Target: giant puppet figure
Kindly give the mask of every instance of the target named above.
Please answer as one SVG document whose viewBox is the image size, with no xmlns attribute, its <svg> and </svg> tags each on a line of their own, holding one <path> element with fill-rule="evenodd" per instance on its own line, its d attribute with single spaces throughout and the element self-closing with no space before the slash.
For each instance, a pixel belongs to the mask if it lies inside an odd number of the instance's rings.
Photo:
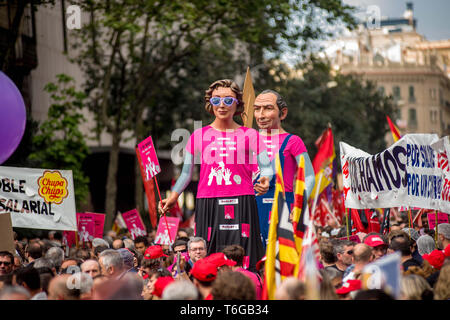
<svg viewBox="0 0 450 320">
<path fill-rule="evenodd" d="M 273 173 L 265 145 L 257 130 L 242 126 L 235 122 L 233 117 L 243 112 L 242 92 L 235 82 L 226 79 L 217 81 L 211 84 L 205 95 L 205 110 L 216 117 L 210 125 L 195 130 L 187 143 L 183 168 L 181 174 L 172 190 L 170 197 L 161 201 L 159 205 L 159 210 L 162 214 L 171 208 L 191 180 L 194 164 L 200 163 L 200 176 L 198 188 L 195 213 L 196 235 L 201 237 L 207 241 L 208 254 L 220 251 L 230 244 L 239 244 L 245 249 L 249 270 L 255 270 L 256 264 L 264 255 L 263 246 L 260 236 L 258 213 L 255 194 L 261 195 L 267 192 Z M 252 171 L 256 161 L 261 169 L 261 178 L 254 186 L 252 182 Z"/>
<path fill-rule="evenodd" d="M 305 179 L 307 196 L 311 195 L 315 182 L 315 176 L 313 167 L 305 146 L 301 138 L 285 131 L 281 125 L 282 120 L 286 118 L 288 111 L 287 105 L 279 93 L 272 90 L 265 90 L 256 97 L 254 104 L 254 117 L 266 144 L 268 149 L 268 153 L 274 169 L 274 164 L 277 152 L 279 155 L 285 188 L 286 201 L 289 209 L 291 210 L 294 202 L 294 195 L 293 191 L 297 169 L 300 160 L 300 156 L 304 155 L 305 161 Z M 269 227 L 270 212 L 272 208 L 276 180 L 274 175 L 270 182 L 269 191 L 263 195 L 257 195 L 257 201 L 261 233 L 262 238 L 265 246 L 267 240 Z"/>
</svg>

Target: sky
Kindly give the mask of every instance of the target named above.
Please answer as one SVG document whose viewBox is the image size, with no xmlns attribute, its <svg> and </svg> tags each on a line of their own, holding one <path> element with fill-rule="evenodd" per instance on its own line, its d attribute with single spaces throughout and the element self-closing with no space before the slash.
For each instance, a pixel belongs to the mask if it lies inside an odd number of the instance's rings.
<svg viewBox="0 0 450 320">
<path fill-rule="evenodd" d="M 449 15 L 450 11 L 450 0 L 343 0 L 344 3 L 353 6 L 362 8 L 362 14 L 366 11 L 367 7 L 374 4 L 380 8 L 381 17 L 398 18 L 402 18 L 403 14 L 406 9 L 406 2 L 413 2 L 413 9 L 414 17 L 416 20 L 416 31 L 420 34 L 424 35 L 427 40 L 437 40 L 450 39 L 450 19 Z"/>
</svg>

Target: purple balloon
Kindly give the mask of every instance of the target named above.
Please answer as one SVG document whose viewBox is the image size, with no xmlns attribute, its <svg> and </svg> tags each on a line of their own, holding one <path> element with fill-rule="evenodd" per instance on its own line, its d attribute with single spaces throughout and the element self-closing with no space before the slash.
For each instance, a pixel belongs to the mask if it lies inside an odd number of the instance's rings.
<svg viewBox="0 0 450 320">
<path fill-rule="evenodd" d="M 26 124 L 26 111 L 24 101 L 20 92 L 16 86 L 10 78 L 0 71 L 0 164 L 6 161 L 14 152 L 20 143 L 24 133 Z"/>
</svg>

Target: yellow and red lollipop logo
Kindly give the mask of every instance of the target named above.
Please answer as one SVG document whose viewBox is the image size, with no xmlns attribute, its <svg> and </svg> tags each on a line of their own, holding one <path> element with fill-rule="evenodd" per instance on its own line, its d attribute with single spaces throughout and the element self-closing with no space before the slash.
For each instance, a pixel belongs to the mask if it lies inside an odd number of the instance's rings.
<svg viewBox="0 0 450 320">
<path fill-rule="evenodd" d="M 60 172 L 56 171 L 44 171 L 44 174 L 38 180 L 39 189 L 38 191 L 40 196 L 48 203 L 62 204 L 64 198 L 68 197 L 68 184 L 65 178 L 61 176 Z"/>
</svg>

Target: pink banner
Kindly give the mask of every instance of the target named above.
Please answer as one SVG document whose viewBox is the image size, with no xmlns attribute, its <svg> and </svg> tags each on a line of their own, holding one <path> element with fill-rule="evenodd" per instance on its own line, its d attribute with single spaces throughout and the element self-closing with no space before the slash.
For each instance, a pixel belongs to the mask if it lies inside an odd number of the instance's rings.
<svg viewBox="0 0 450 320">
<path fill-rule="evenodd" d="M 95 226 L 94 235 L 95 238 L 103 238 L 104 225 L 105 221 L 105 214 L 95 213 L 88 212 L 84 214 L 90 214 L 93 218 Z"/>
<path fill-rule="evenodd" d="M 180 219 L 175 217 L 169 217 L 165 216 L 167 217 L 161 217 L 159 221 L 155 242 L 156 244 L 165 245 L 171 245 L 174 241 L 176 239 L 178 228 L 180 221 Z M 166 223 L 166 218 L 167 220 L 167 226 Z M 168 225 L 168 230 L 167 228 Z"/>
<path fill-rule="evenodd" d="M 357 236 L 359 235 L 350 235 L 348 240 L 351 241 L 355 242 L 356 243 L 361 243 L 361 241 L 359 237 Z M 340 240 L 347 240 L 347 237 L 343 237 L 341 238 L 337 238 Z"/>
<path fill-rule="evenodd" d="M 74 247 L 76 244 L 76 233 L 73 231 L 63 231 L 63 244 L 70 248 Z"/>
<path fill-rule="evenodd" d="M 150 136 L 138 144 L 138 148 L 143 167 L 145 172 L 146 180 L 150 180 L 157 174 L 161 172 L 161 170 L 155 149 L 153 143 L 151 136 Z"/>
<path fill-rule="evenodd" d="M 95 236 L 95 224 L 94 215 L 93 215 L 89 213 L 77 213 L 77 218 L 78 240 L 80 245 L 83 245 L 84 243 L 91 242 L 92 240 Z"/>
<path fill-rule="evenodd" d="M 143 223 L 139 213 L 136 209 L 134 209 L 129 211 L 121 214 L 129 231 L 133 240 L 138 236 L 143 236 L 147 235 L 146 229 Z"/>
<path fill-rule="evenodd" d="M 433 211 L 432 213 L 428 213 L 427 215 L 429 227 L 431 230 L 435 229 L 436 223 L 436 215 Z M 439 212 L 437 213 L 438 225 L 442 223 L 449 223 L 448 213 Z"/>
</svg>

